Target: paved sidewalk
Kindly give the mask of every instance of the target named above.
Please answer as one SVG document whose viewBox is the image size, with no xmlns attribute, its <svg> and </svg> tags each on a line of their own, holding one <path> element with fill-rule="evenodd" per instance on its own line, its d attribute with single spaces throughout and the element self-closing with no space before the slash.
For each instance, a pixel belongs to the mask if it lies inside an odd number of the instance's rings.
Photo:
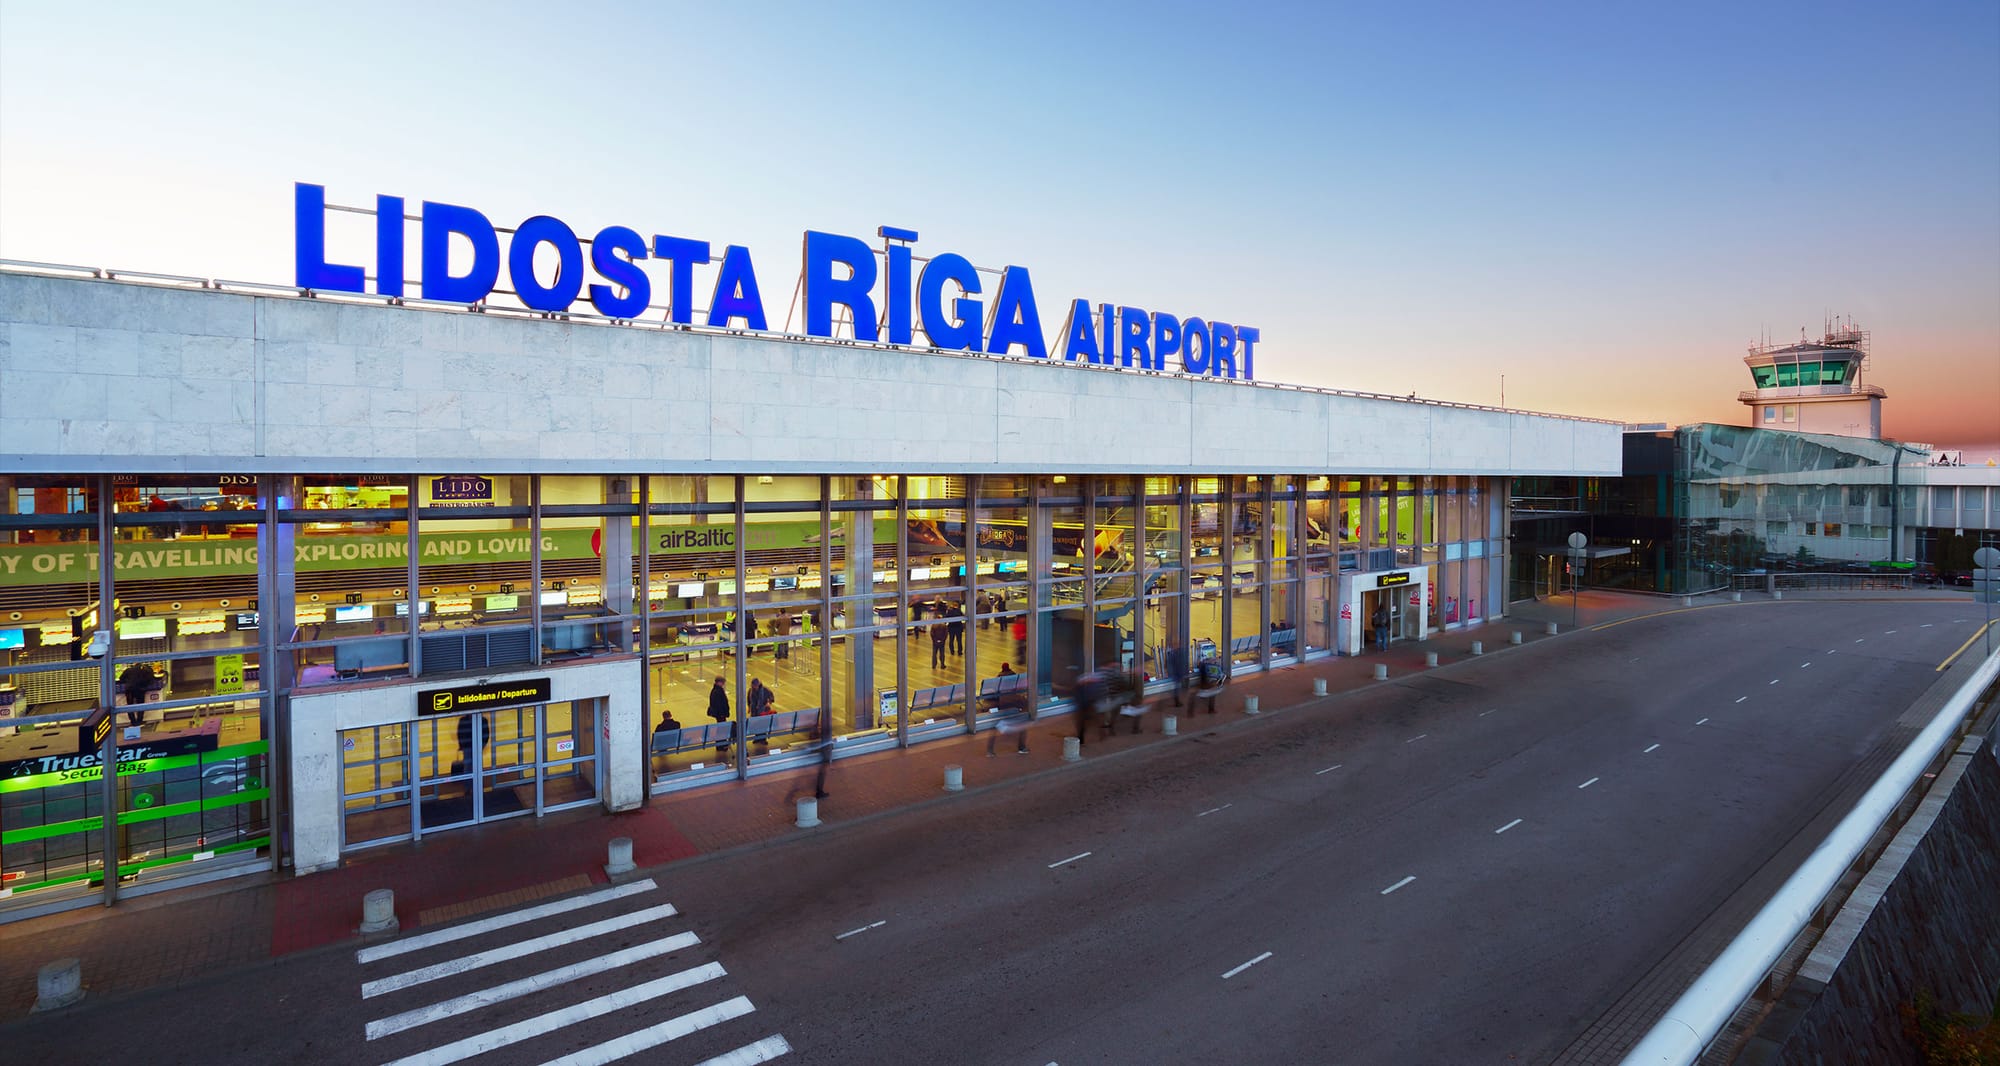
<svg viewBox="0 0 2000 1066">
<path fill-rule="evenodd" d="M 631 837 L 638 866 L 652 867 L 795 836 L 796 798 L 812 794 L 817 770 L 801 769 L 658 796 L 642 810 L 613 815 L 590 810 L 506 821 L 429 836 L 423 842 L 359 852 L 336 870 L 300 877 L 257 875 L 123 901 L 115 908 L 92 907 L 0 926 L 0 1021 L 22 1017 L 34 1003 L 36 970 L 48 961 L 77 956 L 92 998 L 116 997 L 189 983 L 218 972 L 354 940 L 363 894 L 377 888 L 393 889 L 403 930 L 502 909 L 608 879 L 602 868 L 610 838 Z M 1313 680 L 1326 679 L 1329 697 L 1372 686 L 1375 665 L 1387 664 L 1392 679 L 1424 671 L 1426 654 L 1436 653 L 1441 668 L 1467 660 L 1475 640 L 1491 655 L 1508 651 L 1510 634 L 1519 631 L 1525 644 L 1548 640 L 1546 622 L 1570 631 L 1572 612 L 1585 628 L 1685 608 L 1678 598 L 1585 591 L 1578 596 L 1515 604 L 1510 618 L 1394 646 L 1388 653 L 1326 659 L 1240 678 L 1218 700 L 1219 713 L 1191 719 L 1166 696 L 1155 704 L 1179 716 L 1182 734 L 1243 723 L 1246 697 L 1257 696 L 1264 713 L 1276 713 L 1315 702 Z M 818 832 L 950 796 L 942 789 L 946 765 L 960 765 L 967 791 L 991 787 L 1063 768 L 1061 736 L 1074 731 L 1068 714 L 1041 718 L 1030 731 L 1030 754 L 1017 757 L 1004 739 L 995 758 L 985 756 L 986 734 L 958 737 L 836 761 L 831 767 Z M 1175 740 L 1162 735 L 1159 710 L 1145 716 L 1143 734 L 1100 738 L 1093 724 L 1083 747 L 1085 762 Z M 1727 595 L 1695 599 L 1700 607 L 1726 603 Z"/>
</svg>

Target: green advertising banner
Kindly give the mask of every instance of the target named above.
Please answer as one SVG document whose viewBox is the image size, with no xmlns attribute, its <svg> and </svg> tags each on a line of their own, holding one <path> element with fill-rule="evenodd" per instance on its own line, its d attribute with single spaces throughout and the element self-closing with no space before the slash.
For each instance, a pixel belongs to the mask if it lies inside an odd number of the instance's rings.
<svg viewBox="0 0 2000 1066">
<path fill-rule="evenodd" d="M 253 540 L 183 538 L 177 541 L 120 543 L 114 550 L 115 577 L 121 580 L 178 579 L 255 574 L 260 554 Z M 0 545 L 0 587 L 96 581 L 99 555 L 94 541 L 58 544 Z M 318 536 L 304 533 L 293 544 L 294 566 L 302 573 L 407 565 L 408 539 L 400 534 Z M 420 564 L 435 565 L 524 561 L 529 557 L 530 535 L 524 530 L 478 530 L 419 534 Z M 593 558 L 594 528 L 544 530 L 542 540 L 544 559 Z"/>
<path fill-rule="evenodd" d="M 186 537 L 171 541 L 120 542 L 114 549 L 115 577 L 120 580 L 152 580 L 254 575 L 260 558 L 255 540 Z M 99 556 L 94 541 L 54 544 L 0 545 L 0 588 L 97 581 Z M 302 532 L 292 545 L 294 566 L 300 573 L 407 566 L 408 539 L 402 534 L 317 535 Z M 420 565 L 453 565 L 527 561 L 531 536 L 526 530 L 494 529 L 419 533 Z M 653 525 L 652 555 L 665 556 L 733 551 L 736 545 L 733 521 Z M 816 549 L 820 531 L 818 521 L 752 521 L 745 526 L 746 551 Z M 599 554 L 598 528 L 546 528 L 541 536 L 544 559 L 590 559 Z M 894 518 L 875 518 L 874 538 L 877 545 L 892 544 L 896 526 Z M 833 526 L 836 543 L 844 536 L 838 519 Z M 913 539 L 916 549 L 931 546 Z"/>
</svg>

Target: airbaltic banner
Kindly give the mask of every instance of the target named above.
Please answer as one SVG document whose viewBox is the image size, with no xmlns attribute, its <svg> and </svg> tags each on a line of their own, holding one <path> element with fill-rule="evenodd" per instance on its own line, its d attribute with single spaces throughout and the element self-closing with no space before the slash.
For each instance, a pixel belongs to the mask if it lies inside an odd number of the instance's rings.
<svg viewBox="0 0 2000 1066">
<path fill-rule="evenodd" d="M 836 322 L 851 322 L 853 340 L 911 347 L 920 328 L 930 348 L 992 354 L 1020 353 L 1033 358 L 1251 380 L 1258 328 L 1075 298 L 1053 346 L 1049 345 L 1028 269 L 1004 267 L 989 305 L 984 302 L 983 280 L 974 265 L 956 252 L 934 255 L 916 269 L 916 231 L 883 226 L 881 254 L 860 238 L 808 230 L 804 235 L 801 273 L 806 337 L 835 339 Z M 424 200 L 420 221 L 420 299 L 471 305 L 485 299 L 499 286 L 503 265 L 514 293 L 529 309 L 560 314 L 585 296 L 598 314 L 617 320 L 642 320 L 653 305 L 655 279 L 642 264 L 650 257 L 666 277 L 666 320 L 694 325 L 693 269 L 718 259 L 709 240 L 655 234 L 648 240 L 630 226 L 608 226 L 586 240 L 554 216 L 536 215 L 516 226 L 503 257 L 499 231 L 483 213 L 470 207 Z M 367 293 L 367 267 L 327 261 L 325 187 L 295 184 L 296 286 L 326 292 Z M 707 327 L 769 331 L 769 321 L 749 248 L 731 244 L 722 249 L 703 323 Z M 405 296 L 405 200 L 397 195 L 375 197 L 375 294 Z M 553 251 L 559 268 L 546 285 L 536 274 L 534 259 L 543 245 Z M 451 272 L 453 245 L 471 252 L 465 273 Z M 585 244 L 594 281 L 585 286 Z"/>
</svg>

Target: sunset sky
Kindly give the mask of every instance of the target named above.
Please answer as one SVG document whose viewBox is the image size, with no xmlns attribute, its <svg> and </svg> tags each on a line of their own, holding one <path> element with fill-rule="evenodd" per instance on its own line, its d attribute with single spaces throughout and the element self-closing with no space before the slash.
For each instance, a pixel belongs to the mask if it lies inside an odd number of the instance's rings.
<svg viewBox="0 0 2000 1066">
<path fill-rule="evenodd" d="M 604 4 L 558 9 L 544 4 L 79 4 L 12 0 L 0 8 L 0 257 L 290 284 L 293 182 L 323 183 L 338 203 L 369 204 L 377 192 L 476 206 L 502 226 L 549 213 L 587 233 L 609 224 L 751 247 L 772 317 L 781 321 L 806 228 L 870 237 L 881 224 L 920 230 L 919 254 L 955 251 L 981 265 L 1030 267 L 1050 334 L 1073 296 L 1259 326 L 1259 379 L 1481 403 L 1508 406 L 1629 421 L 1745 421 L 1746 346 L 1819 335 L 1829 315 L 1850 315 L 1874 336 L 1872 383 L 1885 387 L 1888 435 L 2000 455 L 2000 5 L 1984 2 L 1911 5 L 1281 5 L 1016 3 L 1006 5 Z"/>
</svg>

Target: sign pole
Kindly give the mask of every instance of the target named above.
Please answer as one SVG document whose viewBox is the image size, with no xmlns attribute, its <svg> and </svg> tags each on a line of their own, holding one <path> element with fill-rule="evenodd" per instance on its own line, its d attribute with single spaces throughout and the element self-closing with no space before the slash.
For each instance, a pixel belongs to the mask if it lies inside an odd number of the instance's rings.
<svg viewBox="0 0 2000 1066">
<path fill-rule="evenodd" d="M 1582 566 L 1586 557 L 1587 537 L 1583 532 L 1577 531 L 1570 534 L 1567 540 L 1569 547 L 1573 612 L 1572 629 L 1578 628 L 1580 624 L 1579 618 L 1578 595 Z"/>
</svg>

